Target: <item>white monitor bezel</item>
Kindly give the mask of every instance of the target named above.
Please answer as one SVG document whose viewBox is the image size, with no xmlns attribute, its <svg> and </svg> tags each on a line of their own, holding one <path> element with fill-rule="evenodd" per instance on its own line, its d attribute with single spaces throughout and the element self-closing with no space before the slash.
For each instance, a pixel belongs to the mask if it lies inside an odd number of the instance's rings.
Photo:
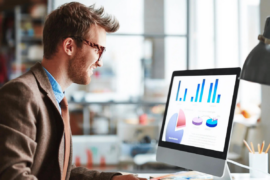
<svg viewBox="0 0 270 180">
<path fill-rule="evenodd" d="M 170 86 L 167 99 L 165 111 L 162 125 L 160 133 L 159 141 L 158 146 L 160 147 L 172 149 L 205 156 L 221 159 L 225 160 L 227 158 L 227 154 L 232 126 L 237 96 L 238 89 L 239 85 L 239 79 L 241 68 L 224 68 L 220 69 L 216 69 L 196 70 L 178 71 L 174 71 L 172 75 Z M 230 112 L 229 119 L 224 148 L 222 152 L 206 149 L 190 146 L 178 144 L 167 142 L 162 141 L 162 139 L 164 131 L 165 122 L 167 114 L 169 100 L 170 98 L 172 85 L 174 77 L 179 76 L 203 76 L 205 75 L 236 75 L 235 82 L 234 92 L 233 94 Z"/>
</svg>

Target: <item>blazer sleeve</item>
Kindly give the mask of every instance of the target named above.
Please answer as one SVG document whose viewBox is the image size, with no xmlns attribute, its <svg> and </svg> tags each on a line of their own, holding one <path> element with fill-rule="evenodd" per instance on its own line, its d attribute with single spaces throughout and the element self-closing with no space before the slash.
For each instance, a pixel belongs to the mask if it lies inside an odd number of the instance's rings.
<svg viewBox="0 0 270 180">
<path fill-rule="evenodd" d="M 11 81 L 0 89 L 0 157 L 0 179 L 11 180 L 38 180 L 34 175 L 31 175 L 31 169 L 30 169 L 32 165 L 36 147 L 35 136 L 36 138 L 36 122 L 35 115 L 38 111 L 36 104 L 33 102 L 34 100 L 33 94 L 29 86 L 24 83 L 16 81 Z"/>
<path fill-rule="evenodd" d="M 73 167 L 71 171 L 69 180 L 111 180 L 113 176 L 119 175 L 123 175 L 121 173 L 115 172 L 104 172 L 92 170 L 86 169 L 88 168 L 80 167 L 75 167 L 75 165 L 73 165 Z"/>
</svg>

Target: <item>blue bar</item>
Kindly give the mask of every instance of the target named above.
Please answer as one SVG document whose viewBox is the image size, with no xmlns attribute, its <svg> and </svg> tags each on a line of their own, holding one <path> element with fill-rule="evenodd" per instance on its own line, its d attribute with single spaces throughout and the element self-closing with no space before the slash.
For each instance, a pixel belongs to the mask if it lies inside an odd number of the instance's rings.
<svg viewBox="0 0 270 180">
<path fill-rule="evenodd" d="M 191 102 L 193 102 L 193 97 L 191 97 Z"/>
<path fill-rule="evenodd" d="M 180 98 L 179 101 L 182 101 L 182 98 Z"/>
<path fill-rule="evenodd" d="M 198 84 L 197 89 L 195 101 L 196 103 L 198 99 L 199 90 L 200 88 L 200 84 Z"/>
<path fill-rule="evenodd" d="M 217 103 L 220 103 L 220 99 L 221 95 L 219 94 L 217 99 Z"/>
<path fill-rule="evenodd" d="M 186 100 L 187 89 L 185 89 L 185 92 L 183 101 L 187 101 Z"/>
<path fill-rule="evenodd" d="M 210 103 L 211 96 L 212 92 L 213 83 L 211 83 L 210 86 L 208 98 L 208 101 L 206 102 Z"/>
<path fill-rule="evenodd" d="M 213 104 L 215 102 L 216 94 L 218 86 L 218 79 L 216 79 L 214 91 L 212 101 Z"/>
<path fill-rule="evenodd" d="M 203 79 L 202 86 L 201 95 L 200 93 L 200 98 L 199 102 L 202 102 L 203 93 L 204 91 L 205 79 Z"/>
<path fill-rule="evenodd" d="M 178 90 L 177 91 L 176 102 L 178 100 L 178 96 L 180 87 L 181 81 L 179 81 Z"/>
</svg>

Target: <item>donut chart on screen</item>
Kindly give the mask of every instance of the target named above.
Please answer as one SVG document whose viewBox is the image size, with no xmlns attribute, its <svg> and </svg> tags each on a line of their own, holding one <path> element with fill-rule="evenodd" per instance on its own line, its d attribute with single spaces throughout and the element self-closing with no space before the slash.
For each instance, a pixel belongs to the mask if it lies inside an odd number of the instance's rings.
<svg viewBox="0 0 270 180">
<path fill-rule="evenodd" d="M 177 128 L 181 127 L 185 127 L 186 123 L 185 115 L 183 111 L 180 108 L 179 114 L 177 113 L 173 114 L 173 116 L 171 117 L 167 126 L 166 133 L 166 141 L 169 142 L 180 144 L 182 140 L 184 133 L 184 129 L 176 130 L 176 126 Z"/>
<path fill-rule="evenodd" d="M 216 127 L 218 122 L 218 119 L 208 119 L 206 122 L 206 126 L 211 127 Z"/>
</svg>

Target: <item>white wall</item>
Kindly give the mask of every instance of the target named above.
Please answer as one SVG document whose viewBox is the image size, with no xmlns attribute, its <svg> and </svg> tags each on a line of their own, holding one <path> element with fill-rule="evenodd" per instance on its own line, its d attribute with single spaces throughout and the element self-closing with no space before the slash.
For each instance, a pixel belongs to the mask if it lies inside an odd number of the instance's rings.
<svg viewBox="0 0 270 180">
<path fill-rule="evenodd" d="M 263 139 L 265 140 L 267 145 L 270 143 L 270 86 L 262 85 L 262 108 L 261 131 Z M 263 33 L 266 17 L 270 16 L 270 1 L 268 0 L 261 0 L 260 10 L 261 26 L 261 33 Z M 270 155 L 269 157 L 268 164 L 270 161 Z M 270 167 L 269 165 L 269 169 L 270 171 Z"/>
</svg>

